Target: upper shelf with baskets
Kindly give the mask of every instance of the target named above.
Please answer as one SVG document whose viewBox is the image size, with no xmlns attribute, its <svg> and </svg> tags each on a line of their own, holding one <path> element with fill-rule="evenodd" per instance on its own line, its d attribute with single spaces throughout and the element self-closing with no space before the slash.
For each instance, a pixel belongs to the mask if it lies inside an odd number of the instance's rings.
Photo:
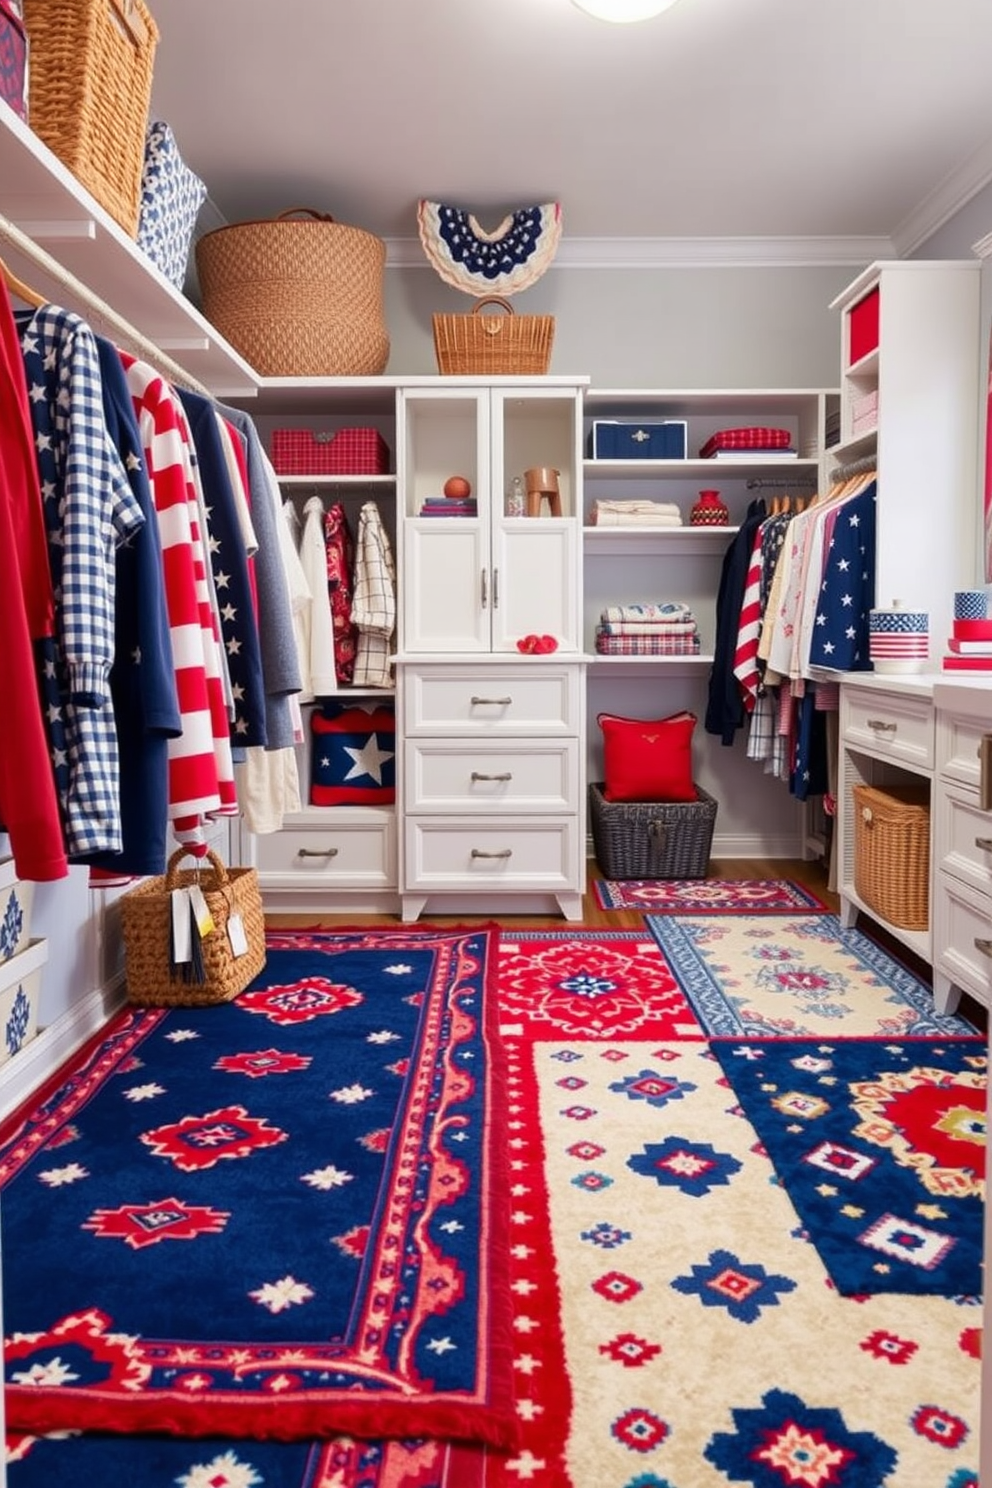
<svg viewBox="0 0 992 1488">
<path fill-rule="evenodd" d="M 220 337 L 193 304 L 174 287 L 68 169 L 7 104 L 0 99 L 0 255 L 16 275 L 39 293 L 80 313 L 98 330 L 100 317 L 96 305 L 76 303 L 66 274 L 78 280 L 84 289 L 219 397 L 253 397 L 260 380 L 249 364 Z M 107 332 L 114 335 L 113 320 L 107 319 Z"/>
</svg>

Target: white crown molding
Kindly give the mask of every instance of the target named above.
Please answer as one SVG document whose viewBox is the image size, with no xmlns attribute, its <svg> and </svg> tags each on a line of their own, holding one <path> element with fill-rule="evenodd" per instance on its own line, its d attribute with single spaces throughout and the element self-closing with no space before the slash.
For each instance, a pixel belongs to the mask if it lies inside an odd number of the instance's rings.
<svg viewBox="0 0 992 1488">
<path fill-rule="evenodd" d="M 606 269 L 701 268 L 861 265 L 895 257 L 892 239 L 880 237 L 804 237 L 760 238 L 756 237 L 666 238 L 576 238 L 563 240 L 554 261 L 553 268 Z M 431 268 L 418 238 L 387 239 L 387 267 L 403 269 Z"/>
<path fill-rule="evenodd" d="M 893 234 L 897 257 L 907 257 L 936 232 L 959 211 L 984 187 L 992 180 L 992 138 L 990 138 L 938 185 L 896 229 Z"/>
</svg>

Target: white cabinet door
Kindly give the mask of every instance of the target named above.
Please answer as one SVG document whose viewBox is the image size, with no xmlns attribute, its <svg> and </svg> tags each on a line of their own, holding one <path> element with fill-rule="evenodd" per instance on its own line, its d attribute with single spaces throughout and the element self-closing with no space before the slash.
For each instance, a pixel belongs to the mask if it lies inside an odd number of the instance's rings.
<svg viewBox="0 0 992 1488">
<path fill-rule="evenodd" d="M 403 649 L 420 653 L 489 651 L 490 647 L 490 608 L 493 601 L 488 526 L 478 519 L 460 517 L 411 519 L 406 520 L 403 601 L 404 636 Z"/>
<path fill-rule="evenodd" d="M 517 651 L 517 640 L 529 634 L 554 636 L 560 650 L 578 650 L 581 607 L 581 565 L 579 525 L 571 519 L 542 518 L 538 519 L 498 519 L 493 528 L 491 642 L 493 651 Z"/>
</svg>

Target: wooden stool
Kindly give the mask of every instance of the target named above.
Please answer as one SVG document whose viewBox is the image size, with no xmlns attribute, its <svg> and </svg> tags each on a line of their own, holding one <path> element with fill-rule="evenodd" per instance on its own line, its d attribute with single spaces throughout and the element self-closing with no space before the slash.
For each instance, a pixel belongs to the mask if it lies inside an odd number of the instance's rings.
<svg viewBox="0 0 992 1488">
<path fill-rule="evenodd" d="M 525 471 L 526 501 L 526 513 L 528 517 L 537 517 L 541 515 L 543 501 L 547 499 L 551 516 L 560 518 L 563 514 L 559 486 L 559 470 L 547 467 L 536 467 Z"/>
</svg>

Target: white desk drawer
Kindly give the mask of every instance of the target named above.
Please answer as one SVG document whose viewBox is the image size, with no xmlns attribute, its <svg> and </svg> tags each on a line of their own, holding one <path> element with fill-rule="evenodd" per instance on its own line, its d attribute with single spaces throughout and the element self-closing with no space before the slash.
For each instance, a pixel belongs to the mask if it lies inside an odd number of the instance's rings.
<svg viewBox="0 0 992 1488">
<path fill-rule="evenodd" d="M 479 888 L 552 892 L 573 888 L 576 878 L 577 817 L 529 821 L 525 819 L 456 821 L 439 817 L 408 819 L 406 835 L 406 889 L 430 892 L 471 892 Z"/>
<path fill-rule="evenodd" d="M 939 873 L 937 883 L 937 923 L 935 929 L 935 943 L 939 948 L 935 967 L 956 985 L 988 1007 L 992 1006 L 992 901 L 960 885 L 946 874 Z"/>
<path fill-rule="evenodd" d="M 942 777 L 959 783 L 977 792 L 980 784 L 980 747 L 983 736 L 992 731 L 992 721 L 983 723 L 976 718 L 941 710 L 940 714 L 941 744 L 941 757 L 940 770 Z"/>
<path fill-rule="evenodd" d="M 406 749 L 406 812 L 456 812 L 462 814 L 510 814 L 524 812 L 576 813 L 578 806 L 579 761 L 577 740 L 499 740 L 495 745 L 446 739 L 430 739 L 413 741 Z"/>
<path fill-rule="evenodd" d="M 941 791 L 935 816 L 935 848 L 938 868 L 970 885 L 979 892 L 992 895 L 992 814 L 978 810 L 976 796 L 966 789 L 945 786 Z"/>
<path fill-rule="evenodd" d="M 510 665 L 495 667 L 446 666 L 403 669 L 404 724 L 407 735 L 493 736 L 512 735 L 578 735 L 581 715 L 581 670 L 578 666 Z"/>
<path fill-rule="evenodd" d="M 395 816 L 385 811 L 370 812 L 368 821 L 349 820 L 333 821 L 333 809 L 329 809 L 327 823 L 318 822 L 304 827 L 293 827 L 255 838 L 256 865 L 262 879 L 271 878 L 305 887 L 395 887 L 396 881 Z"/>
<path fill-rule="evenodd" d="M 881 758 L 889 758 L 926 770 L 932 770 L 934 765 L 934 719 L 932 705 L 929 698 L 898 696 L 882 691 L 875 692 L 858 687 L 844 690 L 843 742 L 849 746 L 866 750 Z"/>
</svg>

